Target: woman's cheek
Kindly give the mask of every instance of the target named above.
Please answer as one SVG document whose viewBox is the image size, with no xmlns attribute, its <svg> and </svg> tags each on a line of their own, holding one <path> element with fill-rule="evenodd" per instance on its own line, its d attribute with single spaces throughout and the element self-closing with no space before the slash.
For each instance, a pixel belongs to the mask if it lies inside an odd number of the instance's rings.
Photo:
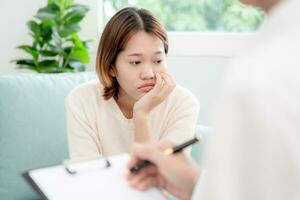
<svg viewBox="0 0 300 200">
<path fill-rule="evenodd" d="M 167 64 L 160 66 L 157 71 L 157 73 L 167 72 L 167 65 L 165 65 Z"/>
</svg>

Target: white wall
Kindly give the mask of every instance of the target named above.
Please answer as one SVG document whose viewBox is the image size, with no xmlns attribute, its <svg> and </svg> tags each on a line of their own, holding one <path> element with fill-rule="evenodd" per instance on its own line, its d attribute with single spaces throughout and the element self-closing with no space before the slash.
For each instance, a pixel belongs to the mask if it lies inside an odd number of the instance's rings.
<svg viewBox="0 0 300 200">
<path fill-rule="evenodd" d="M 200 110 L 198 122 L 205 125 L 211 125 L 211 115 L 213 111 L 215 101 L 217 97 L 218 91 L 220 87 L 222 76 L 224 71 L 228 65 L 230 58 L 226 57 L 210 57 L 188 56 L 168 56 L 168 70 L 175 76 L 177 83 L 192 91 L 198 99 L 200 103 Z"/>
<path fill-rule="evenodd" d="M 38 9 L 46 5 L 47 0 L 1 0 L 0 5 L 0 25 L 1 29 L 0 34 L 0 74 L 14 73 L 25 72 L 29 72 L 31 71 L 17 69 L 15 64 L 10 62 L 11 60 L 21 58 L 27 55 L 15 48 L 19 45 L 24 44 L 28 44 L 32 41 L 28 33 L 28 29 L 26 25 L 26 22 L 31 19 Z M 102 0 L 77 0 L 76 2 L 84 4 L 90 6 L 90 10 L 91 9 L 82 23 L 82 32 L 79 34 L 85 38 L 94 40 L 91 45 L 92 49 L 92 61 L 89 66 L 91 69 L 94 64 L 95 50 L 97 48 L 98 38 L 98 25 L 101 21 L 100 17 L 101 11 L 97 5 L 101 3 Z"/>
</svg>

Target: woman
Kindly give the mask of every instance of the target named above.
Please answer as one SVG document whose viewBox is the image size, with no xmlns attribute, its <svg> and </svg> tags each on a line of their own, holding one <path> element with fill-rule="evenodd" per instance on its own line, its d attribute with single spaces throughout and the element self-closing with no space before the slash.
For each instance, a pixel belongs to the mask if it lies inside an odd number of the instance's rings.
<svg viewBox="0 0 300 200">
<path fill-rule="evenodd" d="M 88 82 L 74 89 L 68 96 L 66 100 L 69 148 L 71 158 L 90 157 L 102 155 L 106 156 L 123 153 L 129 153 L 133 142 L 145 142 L 151 140 L 158 140 L 166 138 L 179 143 L 192 137 L 194 133 L 199 107 L 197 100 L 190 92 L 176 84 L 174 79 L 166 70 L 166 55 L 168 51 L 168 43 L 167 34 L 157 19 L 148 10 L 129 7 L 121 10 L 114 15 L 107 24 L 101 36 L 97 54 L 97 64 L 96 68 L 99 81 Z"/>
</svg>

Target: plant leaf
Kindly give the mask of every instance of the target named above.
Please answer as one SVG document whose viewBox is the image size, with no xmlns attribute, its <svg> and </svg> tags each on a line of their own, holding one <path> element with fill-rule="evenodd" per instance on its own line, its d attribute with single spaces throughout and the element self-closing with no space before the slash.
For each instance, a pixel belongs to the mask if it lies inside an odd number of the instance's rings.
<svg viewBox="0 0 300 200">
<path fill-rule="evenodd" d="M 74 0 L 63 0 L 64 6 L 66 8 L 70 7 L 70 6 L 74 5 Z"/>
<path fill-rule="evenodd" d="M 66 46 L 63 50 L 60 55 L 62 55 L 66 61 L 66 58 L 67 60 L 69 56 L 71 52 L 71 50 L 75 47 L 71 46 L 71 48 L 69 45 L 67 48 Z"/>
<path fill-rule="evenodd" d="M 53 32 L 51 26 L 50 27 L 47 23 L 47 21 L 43 21 L 40 26 L 41 34 L 41 46 L 44 46 L 44 44 L 49 42 L 52 38 L 52 34 Z"/>
<path fill-rule="evenodd" d="M 30 34 L 36 42 L 40 44 L 42 39 L 40 36 L 41 36 L 41 28 L 40 24 L 33 20 L 31 20 L 27 22 L 27 24 L 28 28 L 32 31 L 28 34 Z"/>
<path fill-rule="evenodd" d="M 73 68 L 67 66 L 67 67 L 62 68 L 61 71 L 62 72 L 73 72 L 77 71 Z"/>
<path fill-rule="evenodd" d="M 88 50 L 81 41 L 78 35 L 79 34 L 73 34 L 71 38 L 72 41 L 74 45 L 74 48 L 70 56 L 70 58 L 76 60 L 80 61 L 84 63 L 88 63 L 90 58 L 89 59 L 89 54 Z"/>
<path fill-rule="evenodd" d="M 19 66 L 17 67 L 22 69 L 23 68 L 34 70 L 36 71 L 36 66 L 34 60 L 28 59 L 17 59 L 19 60 L 14 60 L 11 62 L 17 62 L 15 63 Z"/>
<path fill-rule="evenodd" d="M 38 57 L 38 53 L 37 49 L 34 48 L 34 47 L 27 45 L 21 45 L 16 48 L 18 48 L 23 50 L 28 53 L 35 59 L 39 58 Z"/>
<path fill-rule="evenodd" d="M 57 0 L 48 0 L 48 4 L 52 4 L 57 3 Z"/>
<path fill-rule="evenodd" d="M 33 20 L 31 20 L 26 23 L 28 28 L 34 33 L 37 33 L 39 30 L 39 26 L 37 22 Z"/>
<path fill-rule="evenodd" d="M 64 24 L 67 25 L 76 24 L 82 20 L 85 16 L 89 9 L 88 7 L 77 4 L 76 6 L 71 6 L 68 10 L 66 14 L 63 18 Z"/>
<path fill-rule="evenodd" d="M 55 4 L 48 4 L 47 6 L 42 8 L 38 10 L 38 13 L 34 16 L 37 18 L 41 20 L 41 21 L 46 20 L 52 20 L 54 21 L 59 14 L 59 7 Z"/>
<path fill-rule="evenodd" d="M 84 45 L 80 39 L 77 33 L 76 33 L 72 35 L 71 40 L 74 44 L 76 48 L 83 47 L 84 47 Z"/>
<path fill-rule="evenodd" d="M 72 12 L 70 13 L 69 13 L 64 17 L 63 22 L 64 20 L 64 25 L 69 25 L 76 24 L 82 20 L 84 18 L 85 14 L 81 14 L 73 12 Z"/>
<path fill-rule="evenodd" d="M 61 37 L 58 33 L 57 27 L 53 27 L 54 30 L 53 31 L 52 37 L 55 48 L 60 49 L 61 49 L 62 43 L 63 43 L 63 39 Z"/>
<path fill-rule="evenodd" d="M 47 60 L 40 61 L 39 63 L 39 67 L 42 67 L 40 68 L 50 66 L 54 66 L 58 68 L 59 66 L 58 62 L 55 60 L 51 59 L 47 59 Z"/>
<path fill-rule="evenodd" d="M 58 67 L 52 66 L 46 66 L 44 67 L 39 69 L 39 73 L 59 73 L 62 71 L 57 68 Z"/>
<path fill-rule="evenodd" d="M 30 59 L 17 59 L 19 60 L 14 60 L 14 63 L 15 61 L 17 65 L 25 65 L 29 66 L 34 67 L 36 66 L 34 62 L 34 60 Z"/>
<path fill-rule="evenodd" d="M 42 24 L 44 28 L 47 27 L 51 27 L 56 25 L 55 21 L 49 20 L 50 19 L 46 19 L 42 21 Z"/>
<path fill-rule="evenodd" d="M 46 46 L 48 46 L 47 50 L 55 52 L 58 54 L 60 54 L 62 50 L 61 50 L 59 46 L 54 45 L 50 43 Z"/>
<path fill-rule="evenodd" d="M 88 63 L 90 58 L 89 59 L 89 54 L 88 50 L 84 47 L 75 47 L 70 56 L 71 59 L 74 59 L 80 61 L 84 63 Z"/>
<path fill-rule="evenodd" d="M 88 6 L 80 4 L 74 4 L 70 6 L 67 8 L 67 13 L 69 12 L 84 13 L 88 12 L 90 8 Z"/>
<path fill-rule="evenodd" d="M 40 51 L 41 55 L 50 57 L 55 56 L 59 55 L 58 54 L 58 52 L 49 50 L 42 50 Z"/>
<path fill-rule="evenodd" d="M 67 25 L 62 28 L 64 29 L 62 29 L 58 32 L 61 37 L 65 37 L 64 38 L 69 36 L 79 31 L 80 29 L 80 28 L 77 24 L 73 24 L 71 25 Z"/>
<path fill-rule="evenodd" d="M 57 61 L 58 60 L 48 59 L 46 60 L 44 60 L 38 63 L 38 68 L 40 73 L 58 73 L 59 71 L 59 65 Z"/>
</svg>

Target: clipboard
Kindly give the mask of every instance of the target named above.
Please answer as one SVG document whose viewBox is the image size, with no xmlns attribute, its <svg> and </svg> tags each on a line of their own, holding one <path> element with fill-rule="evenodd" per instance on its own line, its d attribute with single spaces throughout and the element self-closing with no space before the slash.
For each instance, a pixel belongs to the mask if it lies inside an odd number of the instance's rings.
<svg viewBox="0 0 300 200">
<path fill-rule="evenodd" d="M 153 188 L 143 192 L 134 189 L 127 183 L 125 175 L 126 165 L 129 160 L 129 154 L 120 154 L 122 155 L 113 156 L 106 159 L 98 159 L 74 163 L 64 163 L 63 165 L 59 165 L 31 170 L 23 174 L 23 176 L 36 192 L 40 195 L 42 199 L 48 200 L 86 200 L 84 199 L 93 200 L 118 200 L 122 199 L 139 200 L 166 200 L 168 199 L 164 192 L 157 188 Z"/>
</svg>

